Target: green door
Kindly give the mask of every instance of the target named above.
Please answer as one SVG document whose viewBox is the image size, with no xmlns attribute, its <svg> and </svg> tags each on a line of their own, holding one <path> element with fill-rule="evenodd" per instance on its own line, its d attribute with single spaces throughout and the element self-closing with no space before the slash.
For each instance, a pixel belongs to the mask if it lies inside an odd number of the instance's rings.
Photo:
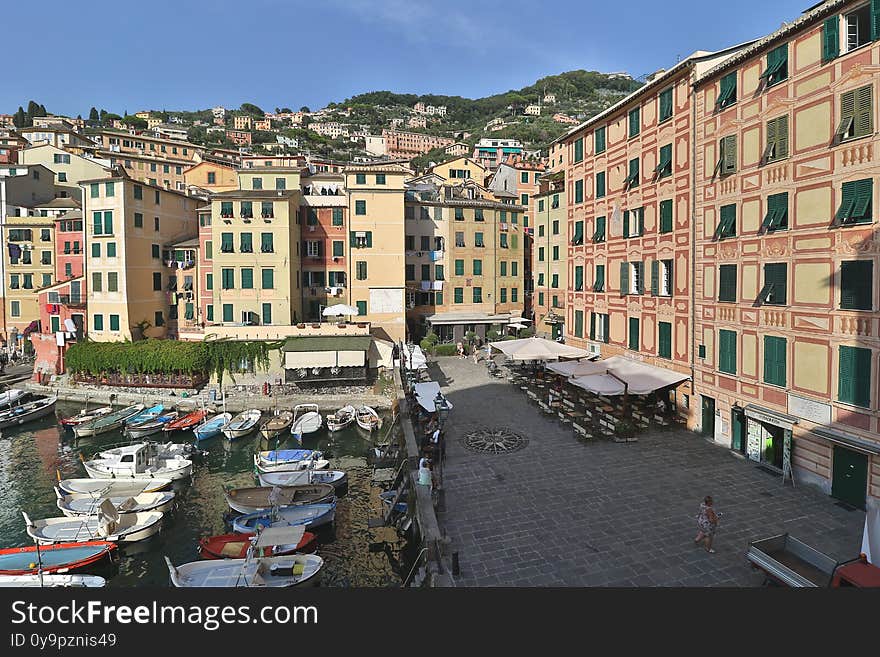
<svg viewBox="0 0 880 657">
<path fill-rule="evenodd" d="M 867 477 L 868 457 L 863 454 L 835 445 L 833 455 L 832 496 L 860 509 L 865 509 L 866 503 Z"/>
<path fill-rule="evenodd" d="M 702 396 L 702 432 L 704 436 L 714 437 L 715 429 L 715 400 L 706 396 Z"/>
<path fill-rule="evenodd" d="M 745 453 L 745 448 L 746 442 L 745 438 L 746 424 L 744 414 L 741 408 L 734 408 L 732 411 L 732 443 L 731 448 L 741 453 Z"/>
<path fill-rule="evenodd" d="M 552 325 L 552 339 L 555 340 L 560 336 L 561 330 L 561 325 L 557 323 Z"/>
</svg>

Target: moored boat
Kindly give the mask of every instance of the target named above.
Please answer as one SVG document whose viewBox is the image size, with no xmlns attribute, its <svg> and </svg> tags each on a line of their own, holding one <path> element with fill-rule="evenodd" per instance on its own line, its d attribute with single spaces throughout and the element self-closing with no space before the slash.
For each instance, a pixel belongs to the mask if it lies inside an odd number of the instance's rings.
<svg viewBox="0 0 880 657">
<path fill-rule="evenodd" d="M 232 418 L 222 429 L 224 436 L 229 440 L 234 440 L 248 435 L 254 431 L 262 415 L 261 411 L 257 409 L 250 409 Z"/>
<path fill-rule="evenodd" d="M 295 449 L 283 449 L 257 452 L 254 456 L 254 462 L 257 472 L 267 472 L 277 470 L 320 469 L 328 467 L 329 462 L 323 459 L 323 453 L 317 450 Z"/>
<path fill-rule="evenodd" d="M 167 424 L 175 420 L 178 416 L 178 411 L 173 411 L 161 415 L 155 418 L 135 423 L 126 423 L 124 433 L 128 438 L 133 440 L 140 439 L 159 433 Z"/>
<path fill-rule="evenodd" d="M 378 430 L 381 425 L 381 421 L 376 411 L 372 408 L 363 404 L 356 409 L 356 420 L 359 427 L 367 431 L 371 431 Z"/>
<path fill-rule="evenodd" d="M 56 487 L 57 505 L 64 515 L 68 517 L 86 516 L 95 514 L 104 500 L 109 500 L 120 515 L 132 513 L 141 513 L 153 511 L 165 513 L 171 510 L 176 496 L 173 491 L 150 493 L 143 493 L 132 496 L 97 496 L 85 494 L 65 494 Z"/>
<path fill-rule="evenodd" d="M 294 407 L 293 416 L 293 421 L 290 429 L 290 433 L 297 442 L 301 442 L 304 435 L 316 432 L 320 429 L 323 423 L 323 418 L 319 412 L 319 408 L 317 404 L 299 404 Z"/>
<path fill-rule="evenodd" d="M 160 531 L 163 514 L 158 512 L 119 514 L 109 500 L 104 500 L 100 506 L 96 515 L 84 517 L 56 517 L 33 521 L 22 511 L 26 523 L 28 536 L 42 544 L 103 540 L 122 543 L 132 543 L 147 539 Z"/>
<path fill-rule="evenodd" d="M 233 520 L 233 530 L 240 533 L 251 532 L 263 528 L 289 525 L 294 526 L 302 525 L 307 529 L 313 529 L 333 522 L 335 517 L 336 501 L 270 509 L 242 515 Z"/>
<path fill-rule="evenodd" d="M 232 413 L 225 412 L 207 420 L 192 429 L 197 442 L 208 439 L 221 434 L 223 429 L 232 419 Z"/>
<path fill-rule="evenodd" d="M 166 424 L 162 427 L 162 431 L 166 433 L 170 433 L 174 431 L 182 431 L 190 429 L 203 422 L 207 416 L 208 412 L 204 409 L 199 409 L 185 414 Z"/>
<path fill-rule="evenodd" d="M 125 420 L 123 425 L 135 424 L 155 419 L 161 415 L 162 415 L 165 410 L 164 404 L 157 404 L 151 407 L 142 409 L 140 412 Z"/>
<path fill-rule="evenodd" d="M 120 475 L 116 478 L 112 479 L 78 478 L 59 480 L 58 487 L 64 494 L 82 494 L 106 496 L 132 496 L 141 494 L 162 491 L 172 486 L 172 479 L 144 476 L 138 477 L 134 476 L 126 478 Z"/>
<path fill-rule="evenodd" d="M 259 430 L 260 435 L 263 439 L 270 440 L 275 438 L 285 431 L 291 426 L 293 419 L 293 413 L 290 411 L 280 411 L 261 424 Z"/>
<path fill-rule="evenodd" d="M 64 427 L 72 430 L 76 426 L 98 419 L 107 415 L 113 411 L 113 406 L 106 406 L 90 410 L 83 408 L 78 414 L 61 419 L 60 424 Z"/>
<path fill-rule="evenodd" d="M 231 509 L 240 513 L 249 513 L 272 508 L 317 503 L 331 500 L 335 495 L 335 488 L 330 484 L 301 485 L 278 487 L 252 487 L 231 489 L 224 492 L 227 503 Z"/>
<path fill-rule="evenodd" d="M 13 387 L 0 395 L 0 409 L 4 409 L 18 402 L 28 394 L 26 391 L 14 388 Z"/>
<path fill-rule="evenodd" d="M 138 477 L 153 476 L 172 480 L 187 477 L 192 474 L 192 461 L 178 456 L 166 456 L 161 454 L 157 443 L 138 443 L 106 451 L 97 458 L 82 462 L 89 476 L 96 479 L 102 479 L 124 477 Z"/>
<path fill-rule="evenodd" d="M 32 545 L 13 548 L 0 549 L 0 575 L 23 575 L 35 573 L 41 568 L 44 573 L 67 573 L 83 569 L 110 557 L 118 546 L 112 542 L 99 540 L 95 541 L 68 543 L 62 543 L 40 546 Z"/>
<path fill-rule="evenodd" d="M 4 411 L 0 412 L 0 430 L 12 426 L 18 426 L 54 413 L 55 405 L 57 401 L 57 396 L 43 398 L 17 406 L 14 406 Z"/>
<path fill-rule="evenodd" d="M 351 405 L 347 405 L 334 413 L 327 416 L 326 420 L 326 424 L 329 431 L 333 432 L 341 430 L 352 424 L 355 420 L 355 408 Z"/>
<path fill-rule="evenodd" d="M 224 534 L 204 537 L 200 539 L 198 548 L 199 556 L 203 559 L 216 559 L 245 558 L 256 534 L 252 533 L 233 533 Z M 302 527 L 296 527 L 291 535 L 291 540 L 297 535 L 301 535 L 299 542 L 262 548 L 262 556 L 280 556 L 295 553 L 313 553 L 317 548 L 317 535 L 307 531 Z"/>
<path fill-rule="evenodd" d="M 68 588 L 94 588 L 103 587 L 107 584 L 105 578 L 99 576 L 74 574 L 70 575 L 64 574 L 52 574 L 46 575 L 30 574 L 28 575 L 0 575 L 0 587 L 23 588 L 57 588 L 61 587 Z"/>
<path fill-rule="evenodd" d="M 341 496 L 347 487 L 347 473 L 339 470 L 325 470 L 303 469 L 301 470 L 282 470 L 264 473 L 259 472 L 257 476 L 261 486 L 288 486 L 312 484 L 333 484 L 337 496 Z"/>
<path fill-rule="evenodd" d="M 99 435 L 107 432 L 115 430 L 122 426 L 126 420 L 135 416 L 144 409 L 144 404 L 134 404 L 90 421 L 77 425 L 73 429 L 74 433 L 77 438 Z"/>
</svg>

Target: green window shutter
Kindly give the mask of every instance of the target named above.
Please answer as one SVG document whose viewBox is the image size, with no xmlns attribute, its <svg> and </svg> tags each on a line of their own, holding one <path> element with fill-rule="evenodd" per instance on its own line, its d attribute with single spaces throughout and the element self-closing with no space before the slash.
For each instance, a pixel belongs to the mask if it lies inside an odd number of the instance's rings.
<svg viewBox="0 0 880 657">
<path fill-rule="evenodd" d="M 507 262 L 505 261 L 501 261 L 500 264 L 500 276 L 505 277 L 503 276 L 507 276 Z"/>
<path fill-rule="evenodd" d="M 606 149 L 606 130 L 604 126 L 603 127 L 597 128 L 594 133 L 594 146 L 595 154 L 603 153 Z"/>
<path fill-rule="evenodd" d="M 730 135 L 725 137 L 721 140 L 722 148 L 722 174 L 726 175 L 737 172 L 737 146 L 736 135 Z"/>
<path fill-rule="evenodd" d="M 868 85 L 854 91 L 854 137 L 861 137 L 873 134 L 873 106 L 872 99 L 873 85 Z"/>
<path fill-rule="evenodd" d="M 835 15 L 825 20 L 822 33 L 823 49 L 822 62 L 828 62 L 839 56 L 839 27 L 840 21 L 839 16 Z"/>
<path fill-rule="evenodd" d="M 773 385 L 785 386 L 787 377 L 786 366 L 786 350 L 787 342 L 785 338 L 770 336 L 765 336 L 764 341 L 764 382 Z"/>
<path fill-rule="evenodd" d="M 620 263 L 620 290 L 621 296 L 625 296 L 629 294 L 630 290 L 629 279 L 629 263 L 625 261 Z"/>
<path fill-rule="evenodd" d="M 735 302 L 737 293 L 737 265 L 719 265 L 719 301 Z"/>
<path fill-rule="evenodd" d="M 841 296 L 840 305 L 841 309 L 860 310 L 872 310 L 873 302 L 873 262 L 869 260 L 863 261 L 845 261 L 841 263 Z"/>
<path fill-rule="evenodd" d="M 95 314 L 93 318 L 94 330 L 99 331 L 103 330 L 103 315 L 99 314 Z"/>
<path fill-rule="evenodd" d="M 584 270 L 583 266 L 575 266 L 575 291 L 579 291 L 583 290 L 583 276 Z"/>
<path fill-rule="evenodd" d="M 604 291 L 605 265 L 596 265 L 594 286 L 593 290 L 598 292 L 600 291 Z"/>
<path fill-rule="evenodd" d="M 716 239 L 722 239 L 728 237 L 732 237 L 736 236 L 736 204 L 730 204 L 721 207 L 719 210 L 719 223 L 716 232 Z"/>
<path fill-rule="evenodd" d="M 454 290 L 454 303 L 459 304 L 463 303 L 463 288 L 457 286 Z"/>
<path fill-rule="evenodd" d="M 655 259 L 651 261 L 651 295 L 656 296 L 659 294 L 659 261 Z"/>
<path fill-rule="evenodd" d="M 223 304 L 222 309 L 222 321 L 229 322 L 233 321 L 233 304 Z"/>
<path fill-rule="evenodd" d="M 659 161 L 654 173 L 659 178 L 669 177 L 673 173 L 672 162 L 672 145 L 668 144 L 660 148 L 659 155 Z"/>
<path fill-rule="evenodd" d="M 736 374 L 737 355 L 736 332 L 727 330 L 719 330 L 719 358 L 718 369 L 723 372 L 731 374 Z"/>
<path fill-rule="evenodd" d="M 583 311 L 577 309 L 574 314 L 575 324 L 574 329 L 575 337 L 583 338 Z"/>
<path fill-rule="evenodd" d="M 261 233 L 261 253 L 270 253 L 274 252 L 274 242 L 273 233 Z M 337 242 L 341 245 L 343 242 Z M 336 243 L 334 241 L 334 246 Z M 335 251 L 335 245 L 334 248 Z"/>
<path fill-rule="evenodd" d="M 601 316 L 603 324 L 603 339 L 606 344 L 610 341 L 610 315 L 607 313 Z"/>
<path fill-rule="evenodd" d="M 596 172 L 596 198 L 601 198 L 605 197 L 606 193 L 605 184 L 605 172 Z"/>
<path fill-rule="evenodd" d="M 784 115 L 777 118 L 777 127 L 776 142 L 777 146 L 775 155 L 775 159 L 782 159 L 788 157 L 789 153 L 789 142 L 788 119 L 788 115 Z"/>
<path fill-rule="evenodd" d="M 99 210 L 93 213 L 93 232 L 95 235 L 99 235 L 103 233 L 103 227 L 102 214 Z"/>
<path fill-rule="evenodd" d="M 435 280 L 440 281 L 444 281 L 444 266 L 440 264 L 435 264 Z"/>
<path fill-rule="evenodd" d="M 577 163 L 583 160 L 583 153 L 584 155 L 583 146 L 584 148 L 583 138 L 580 138 L 574 142 L 574 162 Z"/>
<path fill-rule="evenodd" d="M 606 238 L 606 216 L 601 216 L 596 218 L 596 230 L 594 234 L 593 241 L 596 242 L 604 242 Z"/>
<path fill-rule="evenodd" d="M 254 285 L 253 276 L 253 268 L 241 268 L 241 289 L 253 289 Z"/>
<path fill-rule="evenodd" d="M 771 161 L 776 145 L 776 140 L 777 124 L 776 119 L 772 119 L 766 123 L 766 142 L 765 151 L 763 156 L 765 161 Z"/>
<path fill-rule="evenodd" d="M 592 312 L 590 314 L 590 323 L 589 336 L 590 340 L 595 340 L 596 330 L 596 313 Z"/>
<path fill-rule="evenodd" d="M 206 290 L 213 290 L 213 274 L 209 273 L 207 274 L 206 275 Z"/>
<path fill-rule="evenodd" d="M 630 237 L 630 210 L 625 210 L 623 216 L 623 234 L 624 238 Z"/>
<path fill-rule="evenodd" d="M 482 276 L 482 261 L 476 258 L 473 262 L 473 276 Z"/>
<path fill-rule="evenodd" d="M 367 248 L 372 248 L 373 244 L 372 235 L 372 231 L 366 231 L 366 242 Z"/>
<path fill-rule="evenodd" d="M 357 241 L 356 232 L 354 231 L 350 231 L 350 246 L 354 248 L 355 247 L 357 246 Z"/>
<path fill-rule="evenodd" d="M 637 107 L 629 112 L 629 136 L 630 138 L 638 135 L 640 131 L 640 109 L 641 108 Z"/>
<path fill-rule="evenodd" d="M 233 240 L 234 240 L 233 233 L 221 233 L 221 252 L 230 253 L 234 251 Z"/>
<path fill-rule="evenodd" d="M 640 162 L 639 158 L 634 158 L 629 160 L 628 170 L 629 172 L 625 185 L 628 189 L 636 187 L 640 184 Z"/>
<path fill-rule="evenodd" d="M 638 235 L 640 236 L 644 235 L 644 206 L 636 210 L 638 225 Z"/>
<path fill-rule="evenodd" d="M 671 342 L 672 334 L 672 324 L 668 322 L 658 322 L 658 355 L 663 358 L 671 358 L 672 356 Z"/>
<path fill-rule="evenodd" d="M 366 200 L 355 200 L 355 215 L 366 215 Z"/>
<path fill-rule="evenodd" d="M 91 258 L 100 258 L 101 254 L 101 247 L 100 242 L 93 242 L 91 246 Z"/>
<path fill-rule="evenodd" d="M 575 231 L 572 239 L 571 244 L 576 246 L 583 244 L 584 230 L 584 221 L 576 221 L 575 224 Z"/>
<path fill-rule="evenodd" d="M 843 183 L 841 204 L 835 216 L 835 224 L 871 222 L 872 216 L 873 179 L 869 178 L 862 180 Z"/>
<path fill-rule="evenodd" d="M 716 101 L 716 108 L 723 109 L 736 102 L 737 98 L 737 74 L 735 71 L 722 78 L 720 82 L 718 99 Z"/>
<path fill-rule="evenodd" d="M 870 407 L 871 365 L 871 349 L 846 346 L 840 346 L 839 351 L 838 395 L 839 401 L 863 407 Z"/>
<path fill-rule="evenodd" d="M 342 257 L 344 253 L 344 243 L 341 241 L 333 241 L 332 246 L 332 251 L 333 257 Z"/>
<path fill-rule="evenodd" d="M 639 351 L 640 349 L 639 324 L 639 318 L 629 318 L 629 337 L 628 346 L 630 350 Z"/>
<path fill-rule="evenodd" d="M 363 301 L 357 301 L 356 306 L 358 309 L 358 316 L 365 316 L 367 313 L 367 303 L 364 299 Z"/>
<path fill-rule="evenodd" d="M 213 304 L 208 304 L 206 307 L 206 317 L 207 321 L 211 321 L 212 323 L 214 320 Z"/>
<path fill-rule="evenodd" d="M 243 253 L 253 253 L 253 247 L 252 234 L 244 232 L 240 236 L 240 251 Z"/>
<path fill-rule="evenodd" d="M 870 12 L 871 32 L 871 36 L 872 40 L 876 40 L 880 39 L 880 0 L 871 0 Z"/>
<path fill-rule="evenodd" d="M 841 93 L 840 100 L 840 112 L 841 120 L 835 135 L 836 141 L 841 141 L 846 138 L 850 131 L 855 120 L 856 104 L 856 90 Z"/>
<path fill-rule="evenodd" d="M 660 93 L 659 98 L 659 121 L 662 122 L 672 117 L 673 111 L 673 88 L 669 88 Z"/>
<path fill-rule="evenodd" d="M 464 275 L 464 259 L 456 259 L 454 264 L 455 270 L 455 275 L 460 276 Z"/>
<path fill-rule="evenodd" d="M 272 323 L 272 303 L 262 303 L 262 322 L 265 326 Z"/>
<path fill-rule="evenodd" d="M 261 274 L 261 285 L 262 289 L 274 289 L 274 269 L 262 269 Z"/>
<path fill-rule="evenodd" d="M 343 213 L 342 208 L 333 208 L 332 215 L 332 226 L 343 226 Z"/>
<path fill-rule="evenodd" d="M 769 300 L 764 294 L 764 302 L 777 305 L 785 305 L 787 301 L 787 265 L 784 263 L 772 263 L 765 265 L 764 269 L 765 287 L 772 286 L 769 290 Z"/>
<path fill-rule="evenodd" d="M 52 333 L 56 333 L 60 331 L 60 317 L 56 316 L 52 316 L 50 319 L 50 329 Z"/>
<path fill-rule="evenodd" d="M 660 233 L 665 233 L 672 232 L 673 228 L 673 200 L 665 200 L 660 202 L 659 207 L 660 221 L 660 225 L 659 229 Z"/>
<path fill-rule="evenodd" d="M 582 203 L 584 199 L 583 190 L 583 179 L 575 180 L 574 199 L 574 203 Z"/>
</svg>

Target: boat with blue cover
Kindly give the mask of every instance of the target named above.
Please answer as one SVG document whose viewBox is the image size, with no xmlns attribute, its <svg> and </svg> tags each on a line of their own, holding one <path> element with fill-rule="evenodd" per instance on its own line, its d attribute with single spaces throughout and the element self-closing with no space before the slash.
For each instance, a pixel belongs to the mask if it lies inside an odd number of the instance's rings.
<svg viewBox="0 0 880 657">
<path fill-rule="evenodd" d="M 224 412 L 199 425 L 192 430 L 197 441 L 205 440 L 221 434 L 224 426 L 228 424 L 232 418 L 232 414 L 228 412 Z"/>
<path fill-rule="evenodd" d="M 323 453 L 317 450 L 299 449 L 283 449 L 279 450 L 259 451 L 254 456 L 254 462 L 257 472 L 266 472 L 280 470 L 321 469 L 328 467 L 329 462 L 323 459 Z"/>
<path fill-rule="evenodd" d="M 335 517 L 336 501 L 332 502 L 277 508 L 241 515 L 233 521 L 233 530 L 240 533 L 253 532 L 261 528 L 302 525 L 307 529 L 313 529 L 333 522 Z"/>
</svg>

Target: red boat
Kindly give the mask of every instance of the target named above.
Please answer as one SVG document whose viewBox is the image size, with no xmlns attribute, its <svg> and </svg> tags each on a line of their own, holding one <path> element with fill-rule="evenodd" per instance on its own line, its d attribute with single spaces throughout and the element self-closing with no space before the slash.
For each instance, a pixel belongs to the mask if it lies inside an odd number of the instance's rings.
<svg viewBox="0 0 880 657">
<path fill-rule="evenodd" d="M 210 536 L 200 539 L 198 549 L 200 556 L 205 559 L 244 558 L 251 543 L 250 539 L 254 537 L 254 533 L 230 533 L 221 535 Z M 278 550 L 272 553 L 272 547 L 265 547 L 263 556 L 279 556 L 297 553 L 313 553 L 317 547 L 317 536 L 310 532 L 304 532 L 298 544 L 292 549 L 287 546 L 279 546 Z"/>
<path fill-rule="evenodd" d="M 164 425 L 163 431 L 168 433 L 179 430 L 188 430 L 202 422 L 207 415 L 207 411 L 203 409 L 188 413 Z"/>
<path fill-rule="evenodd" d="M 70 573 L 95 564 L 110 556 L 117 547 L 116 543 L 104 541 L 90 541 L 86 542 L 71 542 L 40 546 L 40 553 L 38 557 L 35 545 L 0 550 L 0 575 L 17 575 L 36 574 L 41 563 L 44 573 Z"/>
</svg>

